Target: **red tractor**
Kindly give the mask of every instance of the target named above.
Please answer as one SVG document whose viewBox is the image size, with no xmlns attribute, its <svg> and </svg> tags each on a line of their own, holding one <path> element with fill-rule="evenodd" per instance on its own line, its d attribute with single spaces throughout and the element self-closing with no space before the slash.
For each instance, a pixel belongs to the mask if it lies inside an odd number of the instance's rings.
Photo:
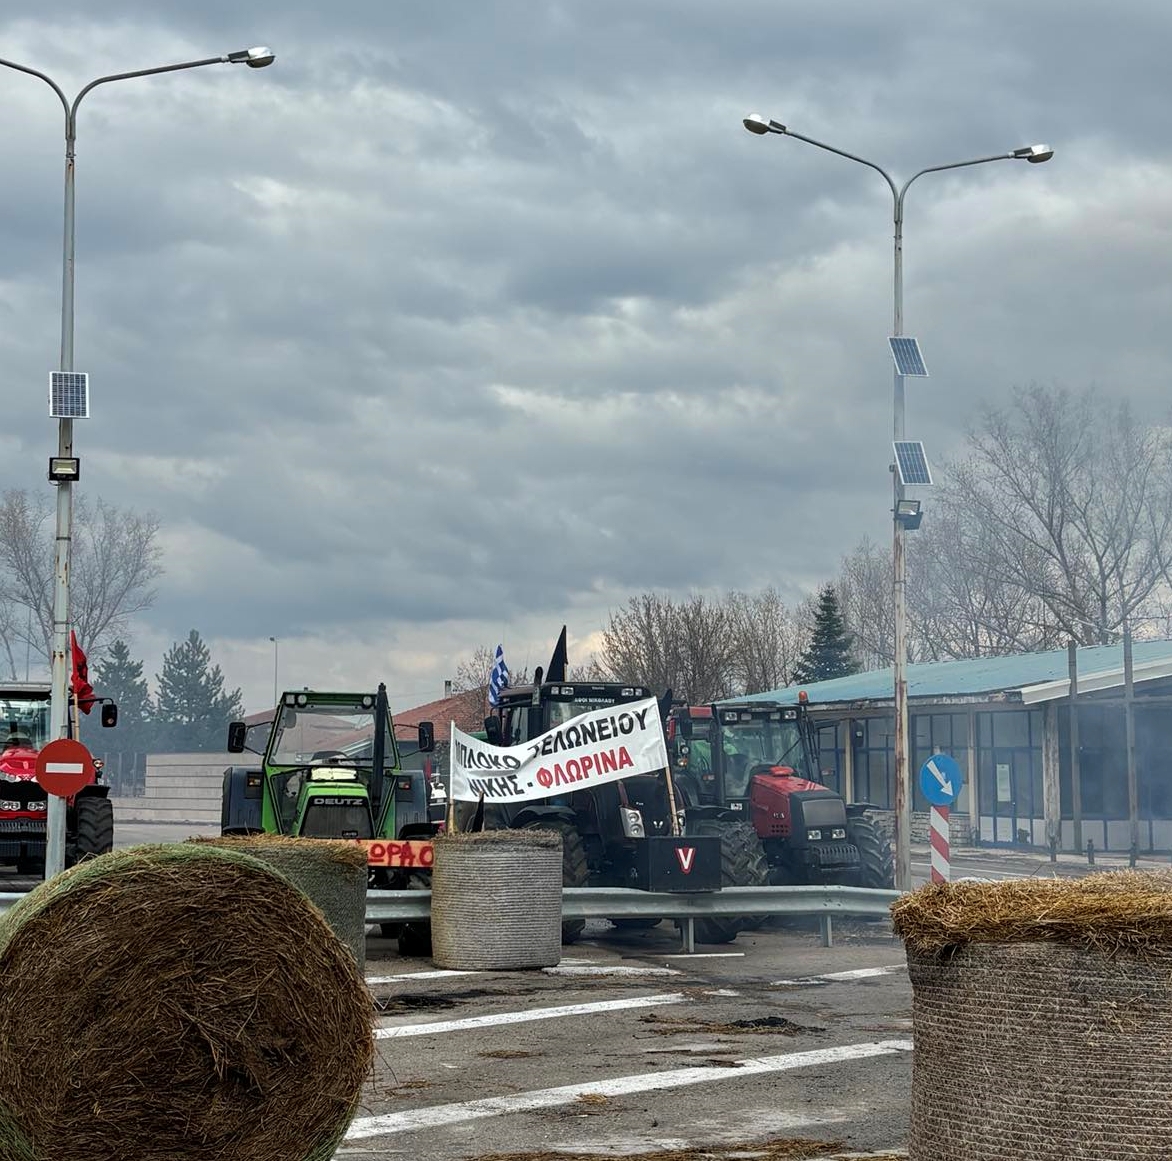
<svg viewBox="0 0 1172 1161">
<path fill-rule="evenodd" d="M 46 683 L 10 682 L 0 685 L 0 864 L 15 865 L 19 874 L 44 873 L 47 808 L 47 793 L 35 779 L 38 750 L 50 739 L 50 686 Z M 113 848 L 113 807 L 99 767 L 93 781 L 67 800 L 66 823 L 66 861 L 69 866 L 88 855 L 102 854 Z M 111 702 L 102 701 L 101 724 L 109 727 L 117 723 L 117 709 Z"/>
<path fill-rule="evenodd" d="M 741 819 L 749 823 L 761 841 L 773 884 L 827 883 L 880 888 L 894 888 L 894 864 L 890 844 L 866 813 L 869 804 L 847 804 L 841 796 L 816 781 L 816 750 L 805 704 L 785 706 L 770 702 L 748 701 L 673 708 L 668 729 L 675 781 L 690 820 L 704 817 Z"/>
</svg>

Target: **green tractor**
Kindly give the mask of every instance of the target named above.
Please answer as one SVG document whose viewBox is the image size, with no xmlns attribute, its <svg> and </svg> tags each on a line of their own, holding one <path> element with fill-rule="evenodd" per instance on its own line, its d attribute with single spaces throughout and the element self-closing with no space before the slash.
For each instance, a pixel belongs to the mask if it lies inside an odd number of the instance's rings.
<svg viewBox="0 0 1172 1161">
<path fill-rule="evenodd" d="M 260 756 L 260 766 L 233 766 L 224 771 L 221 828 L 222 835 L 281 834 L 299 837 L 365 841 L 370 852 L 372 886 L 392 890 L 430 887 L 431 840 L 439 828 L 429 817 L 430 784 L 422 770 L 402 770 L 384 683 L 373 693 L 340 693 L 305 690 L 284 692 L 275 711 L 263 751 L 250 747 L 246 722 L 230 723 L 227 748 L 230 753 L 250 751 Z M 397 935 L 404 954 L 421 954 L 429 940 L 426 924 L 382 925 L 383 935 Z M 429 753 L 434 749 L 434 727 L 429 721 L 418 725 L 418 752 Z"/>
</svg>

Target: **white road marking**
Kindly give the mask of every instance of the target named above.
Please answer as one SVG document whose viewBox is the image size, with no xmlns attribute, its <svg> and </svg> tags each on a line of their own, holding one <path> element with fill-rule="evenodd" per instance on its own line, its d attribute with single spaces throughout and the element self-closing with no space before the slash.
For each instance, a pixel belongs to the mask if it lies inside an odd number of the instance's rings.
<svg viewBox="0 0 1172 1161">
<path fill-rule="evenodd" d="M 774 981 L 772 986 L 808 986 L 834 982 L 845 982 L 882 976 L 907 970 L 905 962 L 884 966 L 849 970 L 812 976 L 801 977 Z"/>
<path fill-rule="evenodd" d="M 540 969 L 546 974 L 557 976 L 588 976 L 607 975 L 611 976 L 676 975 L 681 974 L 678 970 L 665 967 L 607 966 L 562 965 Z"/>
<path fill-rule="evenodd" d="M 348 1141 L 447 1126 L 468 1121 L 565 1105 L 587 1095 L 611 1097 L 717 1082 L 812 1066 L 834 1064 L 912 1051 L 911 1040 L 889 1040 L 826 1048 L 767 1057 L 738 1060 L 735 1067 L 693 1067 L 600 1080 L 517 1094 L 428 1107 L 408 1111 L 358 1118 L 352 1123 L 346 1135 Z"/>
<path fill-rule="evenodd" d="M 436 969 L 407 972 L 384 976 L 366 976 L 367 986 L 382 985 L 404 981 L 436 979 L 461 976 L 483 974 L 479 971 L 446 969 Z M 562 961 L 567 965 L 586 967 L 595 961 L 582 959 L 574 959 Z"/>
<path fill-rule="evenodd" d="M 475 971 L 449 970 L 440 970 L 426 970 L 387 976 L 376 976 L 366 977 L 367 986 L 386 984 L 405 981 L 435 979 L 480 974 Z"/>
<path fill-rule="evenodd" d="M 679 1003 L 687 999 L 681 992 L 641 997 L 505 1012 L 445 1021 L 377 1028 L 374 1035 L 378 1039 L 410 1037 L 574 1016 Z"/>
<path fill-rule="evenodd" d="M 994 877 L 1000 879 L 1015 879 L 1036 877 L 1033 873 L 1027 874 L 1021 871 L 1000 871 L 988 869 L 981 867 L 979 869 L 962 865 L 955 860 L 952 865 L 953 871 L 970 871 L 975 875 L 982 877 Z M 922 868 L 926 871 L 930 871 L 931 867 L 930 862 L 913 862 L 913 867 Z"/>
<path fill-rule="evenodd" d="M 665 954 L 662 958 L 669 959 L 683 959 L 690 960 L 710 958 L 736 958 L 745 956 L 746 952 L 726 952 L 724 953 L 677 953 Z"/>
</svg>

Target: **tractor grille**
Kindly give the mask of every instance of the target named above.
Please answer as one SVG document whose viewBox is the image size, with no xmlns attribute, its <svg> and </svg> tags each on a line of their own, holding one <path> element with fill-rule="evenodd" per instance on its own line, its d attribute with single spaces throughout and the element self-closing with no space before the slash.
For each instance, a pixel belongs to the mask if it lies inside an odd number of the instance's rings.
<svg viewBox="0 0 1172 1161">
<path fill-rule="evenodd" d="M 823 868 L 830 867 L 857 866 L 860 861 L 858 849 L 853 843 L 812 843 L 809 848 L 811 859 Z"/>
<path fill-rule="evenodd" d="M 365 802 L 352 799 L 316 799 L 312 799 L 306 811 L 300 834 L 305 837 L 349 839 L 369 839 L 373 837 L 370 815 Z"/>
<path fill-rule="evenodd" d="M 45 819 L 0 819 L 0 833 L 13 833 L 44 834 L 46 829 Z"/>
</svg>

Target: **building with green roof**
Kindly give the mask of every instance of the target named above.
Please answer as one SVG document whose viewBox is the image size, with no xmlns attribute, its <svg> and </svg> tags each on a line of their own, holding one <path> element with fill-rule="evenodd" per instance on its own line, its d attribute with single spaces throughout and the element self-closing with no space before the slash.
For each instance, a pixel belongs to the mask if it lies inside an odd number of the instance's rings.
<svg viewBox="0 0 1172 1161">
<path fill-rule="evenodd" d="M 1073 780 L 1070 661 L 1067 650 L 967 660 L 911 664 L 907 670 L 913 811 L 926 813 L 928 806 L 918 789 L 920 769 L 931 753 L 952 754 L 966 774 L 966 785 L 954 808 L 954 841 L 962 841 L 970 829 L 973 842 L 1048 847 L 1053 840 L 1064 850 L 1084 849 L 1089 839 L 1097 850 L 1128 851 L 1130 840 L 1123 649 L 1119 644 L 1079 648 L 1076 655 L 1078 780 Z M 795 705 L 804 694 L 816 726 L 824 781 L 851 799 L 890 809 L 894 804 L 893 674 L 887 669 L 737 698 Z M 1172 640 L 1134 642 L 1133 680 L 1139 851 L 1172 851 Z"/>
</svg>

